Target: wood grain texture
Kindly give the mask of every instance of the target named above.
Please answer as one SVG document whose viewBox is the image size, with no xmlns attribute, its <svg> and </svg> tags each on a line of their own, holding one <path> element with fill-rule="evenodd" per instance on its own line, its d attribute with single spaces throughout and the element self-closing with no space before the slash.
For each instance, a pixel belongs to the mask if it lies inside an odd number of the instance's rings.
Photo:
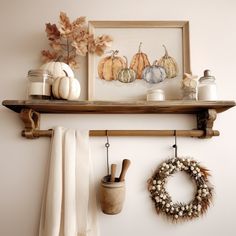
<svg viewBox="0 0 236 236">
<path fill-rule="evenodd" d="M 89 21 L 90 27 L 95 28 L 183 28 L 187 23 L 188 25 L 188 21 Z"/>
<path fill-rule="evenodd" d="M 50 100 L 4 100 L 2 103 L 4 106 L 16 112 L 20 113 L 21 110 L 26 108 L 28 109 L 32 109 L 37 112 L 42 113 L 50 113 L 73 114 L 82 114 L 80 113 L 89 114 L 195 114 L 210 109 L 215 109 L 217 113 L 225 111 L 235 106 L 235 101 L 186 101 L 180 100 L 152 102 L 143 101 L 135 102 L 106 102 L 76 101 Z"/>
<path fill-rule="evenodd" d="M 176 133 L 177 137 L 193 137 L 204 138 L 206 134 L 205 130 L 155 130 L 90 130 L 89 135 L 92 137 L 97 137 L 106 136 L 108 131 L 108 135 L 111 137 L 112 136 L 120 137 L 121 136 L 133 137 L 137 136 L 150 137 L 158 137 L 156 136 L 163 137 L 174 136 L 176 131 Z M 32 130 L 31 133 L 28 132 L 24 130 L 22 132 L 22 136 L 31 139 L 42 137 L 52 137 L 53 135 L 53 130 Z M 217 130 L 212 130 L 211 136 L 219 136 L 220 132 Z"/>
</svg>

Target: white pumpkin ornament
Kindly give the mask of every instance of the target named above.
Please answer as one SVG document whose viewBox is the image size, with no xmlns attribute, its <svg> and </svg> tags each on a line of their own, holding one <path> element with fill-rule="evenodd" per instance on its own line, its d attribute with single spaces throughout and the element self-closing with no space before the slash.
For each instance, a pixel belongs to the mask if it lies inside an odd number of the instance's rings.
<svg viewBox="0 0 236 236">
<path fill-rule="evenodd" d="M 74 77 L 74 74 L 70 66 L 65 63 L 61 62 L 50 62 L 43 64 L 40 68 L 40 69 L 44 69 L 49 71 L 52 74 L 53 78 L 64 77 L 62 76 Z"/>
<path fill-rule="evenodd" d="M 52 92 L 55 98 L 59 99 L 74 100 L 78 100 L 80 95 L 81 89 L 79 81 L 76 78 L 70 77 L 66 75 L 66 76 L 56 78 L 53 83 L 52 88 Z"/>
</svg>

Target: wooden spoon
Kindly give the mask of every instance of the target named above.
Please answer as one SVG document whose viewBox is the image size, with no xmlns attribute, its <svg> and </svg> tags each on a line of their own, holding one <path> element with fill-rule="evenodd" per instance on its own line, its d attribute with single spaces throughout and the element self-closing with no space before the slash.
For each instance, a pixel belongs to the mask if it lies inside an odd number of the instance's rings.
<svg viewBox="0 0 236 236">
<path fill-rule="evenodd" d="M 116 169 L 117 165 L 115 164 L 111 164 L 111 173 L 110 182 L 115 182 L 115 177 Z"/>
<path fill-rule="evenodd" d="M 125 180 L 125 176 L 128 168 L 129 168 L 131 162 L 129 161 L 131 160 L 125 159 L 124 159 L 122 163 L 122 169 L 120 174 L 119 179 L 120 182 Z"/>
</svg>

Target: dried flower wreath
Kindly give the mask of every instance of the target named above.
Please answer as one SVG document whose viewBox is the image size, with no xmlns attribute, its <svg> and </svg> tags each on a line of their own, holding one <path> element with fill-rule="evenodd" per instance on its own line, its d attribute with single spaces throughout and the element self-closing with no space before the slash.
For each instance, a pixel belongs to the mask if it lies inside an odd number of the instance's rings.
<svg viewBox="0 0 236 236">
<path fill-rule="evenodd" d="M 176 157 L 168 160 L 164 162 L 159 166 L 154 174 L 148 181 L 148 189 L 151 194 L 151 197 L 155 204 L 156 210 L 159 215 L 161 213 L 166 215 L 170 219 L 175 221 L 184 220 L 189 220 L 200 216 L 206 212 L 212 201 L 213 188 L 208 179 L 210 175 L 207 169 L 199 165 L 199 163 L 189 158 L 180 158 Z M 174 203 L 165 188 L 166 183 L 169 176 L 170 176 L 179 171 L 184 171 L 190 175 L 191 179 L 195 181 L 197 189 L 194 199 L 189 203 Z"/>
<path fill-rule="evenodd" d="M 78 68 L 78 60 L 77 56 L 85 56 L 88 52 L 97 54 L 99 56 L 103 54 L 106 48 L 110 46 L 112 39 L 109 35 L 103 35 L 95 38 L 94 35 L 89 33 L 88 28 L 85 17 L 78 17 L 75 21 L 71 22 L 66 13 L 62 12 L 61 11 L 59 19 L 59 27 L 56 26 L 56 24 L 46 23 L 46 31 L 48 39 L 50 42 L 49 44 L 52 50 L 42 50 L 42 58 L 44 62 L 55 61 L 61 61 L 66 63 L 73 68 Z"/>
</svg>

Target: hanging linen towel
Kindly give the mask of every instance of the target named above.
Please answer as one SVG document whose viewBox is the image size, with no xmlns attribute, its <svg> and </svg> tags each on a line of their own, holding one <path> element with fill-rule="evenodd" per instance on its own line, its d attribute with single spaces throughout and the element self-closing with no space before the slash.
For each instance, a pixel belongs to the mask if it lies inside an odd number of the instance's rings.
<svg viewBox="0 0 236 236">
<path fill-rule="evenodd" d="M 55 127 L 51 148 L 51 156 L 47 181 L 44 191 L 44 195 L 42 204 L 39 231 L 39 236 L 98 236 L 99 234 L 98 230 L 96 196 L 94 185 L 92 168 L 92 164 L 90 156 L 89 139 L 89 132 L 70 129 L 66 129 L 62 127 Z"/>
</svg>

